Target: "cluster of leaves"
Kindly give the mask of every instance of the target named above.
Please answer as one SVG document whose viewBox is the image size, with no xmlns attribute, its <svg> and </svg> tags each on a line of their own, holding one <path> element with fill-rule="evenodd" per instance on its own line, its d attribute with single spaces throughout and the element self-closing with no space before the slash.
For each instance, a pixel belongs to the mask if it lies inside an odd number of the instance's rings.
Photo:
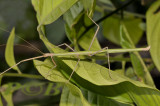
<svg viewBox="0 0 160 106">
<path fill-rule="evenodd" d="M 71 82 L 67 82 L 70 76 L 76 65 L 78 59 L 72 55 L 71 57 L 65 56 L 54 57 L 57 67 L 50 71 L 54 66 L 50 58 L 45 59 L 44 61 L 34 60 L 34 64 L 40 74 L 48 80 L 51 81 L 64 84 L 60 102 L 60 105 L 82 105 L 86 106 L 93 105 L 152 105 L 158 105 L 160 101 L 160 92 L 156 89 L 152 78 L 143 60 L 138 52 L 129 53 L 131 62 L 133 67 L 131 67 L 124 72 L 124 69 L 120 69 L 121 73 L 118 71 L 111 71 L 111 78 L 108 72 L 108 69 L 103 66 L 96 64 L 95 61 L 90 62 L 90 61 L 83 60 L 79 62 L 78 67 L 72 77 L 70 81 Z M 36 12 L 38 23 L 39 23 L 37 28 L 40 38 L 51 53 L 60 53 L 69 52 L 57 47 L 48 41 L 45 34 L 45 26 L 52 23 L 63 15 L 64 21 L 66 22 L 65 26 L 65 30 L 68 38 L 70 40 L 76 51 L 79 51 L 79 46 L 85 50 L 88 50 L 89 47 L 95 32 L 92 26 L 94 25 L 88 17 L 92 17 L 94 15 L 94 11 L 96 10 L 102 13 L 104 12 L 101 5 L 96 5 L 96 0 L 33 0 L 32 1 L 33 6 Z M 123 48 L 136 48 L 135 46 L 140 39 L 144 31 L 140 25 L 142 22 L 142 18 L 135 18 L 133 14 L 129 15 L 123 13 L 123 17 L 118 15 L 111 16 L 103 21 L 103 33 L 106 38 L 115 44 L 119 45 Z M 160 19 L 160 15 L 159 11 L 160 1 L 155 1 L 148 10 L 146 15 L 147 21 L 147 37 L 148 43 L 151 47 L 150 53 L 155 64 L 160 71 L 160 66 L 159 51 L 158 47 L 159 43 L 158 41 L 159 39 L 158 34 L 160 34 L 158 28 L 160 24 L 159 19 Z M 13 49 L 12 44 L 13 46 L 14 34 L 14 29 L 13 29 L 10 37 L 7 44 L 8 48 L 6 48 L 6 59 L 9 65 L 12 66 L 15 64 L 15 61 L 10 62 L 10 59 L 14 60 L 13 55 L 8 55 L 7 53 L 12 53 Z M 90 50 L 100 50 L 101 48 L 99 43 L 96 38 Z M 98 0 L 103 4 L 107 3 L 102 0 Z M 134 81 L 132 76 L 128 75 L 127 73 L 134 75 Z M 15 70 L 19 70 L 18 67 L 14 67 Z M 46 78 L 46 73 L 50 74 Z M 86 57 L 79 57 L 83 59 Z"/>
</svg>

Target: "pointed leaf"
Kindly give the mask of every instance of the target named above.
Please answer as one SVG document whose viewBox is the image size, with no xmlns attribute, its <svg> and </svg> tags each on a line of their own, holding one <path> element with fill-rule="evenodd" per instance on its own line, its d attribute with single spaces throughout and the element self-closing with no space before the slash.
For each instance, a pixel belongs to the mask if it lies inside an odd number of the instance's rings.
<svg viewBox="0 0 160 106">
<path fill-rule="evenodd" d="M 15 28 L 13 28 L 8 39 L 5 51 L 5 57 L 7 64 L 11 67 L 16 64 L 14 56 L 14 49 L 13 51 L 14 47 L 14 43 L 15 33 Z M 17 70 L 18 73 L 21 73 L 18 67 L 16 66 L 12 68 L 15 70 Z"/>
</svg>

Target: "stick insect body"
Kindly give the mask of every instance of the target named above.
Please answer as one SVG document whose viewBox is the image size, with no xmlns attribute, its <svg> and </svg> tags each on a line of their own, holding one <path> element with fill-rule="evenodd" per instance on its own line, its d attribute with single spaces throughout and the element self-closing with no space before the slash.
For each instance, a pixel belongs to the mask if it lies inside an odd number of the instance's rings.
<svg viewBox="0 0 160 106">
<path fill-rule="evenodd" d="M 76 55 L 74 56 L 81 55 L 86 55 L 91 56 L 93 54 L 97 53 L 97 51 L 81 51 L 77 52 L 73 52 L 59 53 L 44 53 L 43 55 L 39 56 L 26 59 L 19 62 L 6 70 L 4 72 L 0 73 L 0 76 L 8 71 L 14 67 L 24 62 L 36 59 L 44 58 L 49 57 L 53 58 L 51 57 L 56 56 L 71 56 Z M 98 52 L 101 53 L 107 53 L 105 52 L 112 53 L 122 53 L 127 52 L 142 51 L 147 51 L 151 48 L 150 47 L 149 45 L 148 47 L 144 48 L 128 49 L 108 49 L 100 51 Z M 55 64 L 54 60 L 51 61 L 54 63 L 55 67 L 56 66 L 56 62 Z"/>
<path fill-rule="evenodd" d="M 42 52 L 38 49 L 25 40 L 23 38 L 19 37 L 20 38 L 30 45 L 31 45 L 31 47 L 37 51 L 38 51 L 43 55 L 39 56 L 30 58 L 22 60 L 16 64 L 4 71 L 5 72 L 0 73 L 0 77 L 2 75 L 13 68 L 14 67 L 24 62 L 36 59 L 44 58 L 49 57 L 51 57 L 52 63 L 53 61 L 54 66 L 51 70 L 57 66 L 55 61 L 53 60 L 53 56 L 77 56 L 78 60 L 76 65 L 69 78 L 68 80 L 69 82 L 72 76 L 75 71 L 76 68 L 79 63 L 80 59 L 78 56 L 83 55 L 92 56 L 96 54 L 102 53 L 106 53 L 107 54 L 108 62 L 109 76 L 112 78 L 110 74 L 110 66 L 109 57 L 109 53 L 122 53 L 127 52 L 142 51 L 146 51 L 150 49 L 150 47 L 144 48 L 127 49 L 108 49 L 108 47 L 106 47 L 98 51 L 91 51 L 90 49 L 95 39 L 99 29 L 99 25 L 95 23 L 95 21 L 90 18 L 89 15 L 88 16 L 93 23 L 97 26 L 97 29 L 93 37 L 90 45 L 88 51 L 76 51 L 73 49 L 68 45 L 64 43 L 65 44 L 58 45 L 60 46 L 64 45 L 66 46 L 74 52 L 57 53 L 44 53 Z M 5 30 L 2 28 L 0 28 L 0 29 L 10 33 L 10 32 Z"/>
</svg>

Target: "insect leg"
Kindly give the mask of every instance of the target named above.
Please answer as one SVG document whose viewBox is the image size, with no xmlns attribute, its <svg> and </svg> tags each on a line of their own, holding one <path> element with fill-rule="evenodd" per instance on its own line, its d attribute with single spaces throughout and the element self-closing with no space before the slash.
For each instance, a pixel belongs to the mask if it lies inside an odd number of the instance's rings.
<svg viewBox="0 0 160 106">
<path fill-rule="evenodd" d="M 56 47 L 66 46 L 67 47 L 74 52 L 76 51 L 72 48 L 72 47 L 65 43 L 59 45 Z"/>
<path fill-rule="evenodd" d="M 107 55 L 108 67 L 109 70 L 108 73 L 111 79 L 114 79 L 111 77 L 110 68 L 110 63 L 109 58 L 109 54 L 110 53 L 106 52 Z M 92 56 L 97 54 L 98 53 L 99 53 L 104 50 L 108 50 L 108 47 L 106 47 L 102 48 L 101 50 L 99 50 L 92 54 L 89 54 L 89 56 Z"/>
<path fill-rule="evenodd" d="M 54 65 L 47 73 L 46 75 L 46 79 L 49 75 L 49 72 L 55 68 L 57 67 L 57 65 L 53 58 L 53 56 L 51 56 L 51 59 Z"/>
<path fill-rule="evenodd" d="M 69 82 L 72 77 L 72 76 L 74 73 L 78 65 L 80 60 L 79 55 L 77 55 L 78 60 L 69 78 L 68 81 Z M 56 47 L 65 46 L 71 50 L 71 51 L 75 52 L 75 50 L 67 44 L 65 43 L 59 45 Z M 52 57 L 52 61 L 54 62 L 53 59 Z"/>
</svg>

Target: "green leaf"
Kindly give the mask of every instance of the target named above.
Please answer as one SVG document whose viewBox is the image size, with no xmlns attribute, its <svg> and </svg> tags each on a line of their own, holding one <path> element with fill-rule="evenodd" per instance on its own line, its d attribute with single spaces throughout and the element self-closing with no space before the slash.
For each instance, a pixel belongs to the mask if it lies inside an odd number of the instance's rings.
<svg viewBox="0 0 160 106">
<path fill-rule="evenodd" d="M 73 27 L 76 22 L 77 24 L 77 22 L 81 16 L 81 14 L 83 11 L 83 4 L 82 6 L 81 2 L 78 2 L 74 4 L 64 15 L 64 19 L 66 22 L 68 26 L 69 24 L 69 28 Z"/>
<path fill-rule="evenodd" d="M 83 106 L 83 105 L 79 96 L 76 96 L 72 94 L 68 88 L 64 86 L 62 93 L 60 102 L 60 106 L 71 106 L 69 105 L 76 106 Z"/>
<path fill-rule="evenodd" d="M 92 16 L 95 8 L 96 2 L 96 0 L 81 0 L 82 3 L 85 9 L 85 10 L 89 12 L 89 16 Z"/>
<path fill-rule="evenodd" d="M 138 52 L 134 52 L 130 53 L 131 60 L 134 70 L 134 71 L 138 77 L 140 81 L 145 83 L 151 86 L 155 86 L 152 78 L 143 60 L 139 54 Z M 120 29 L 120 36 L 121 46 L 124 48 L 135 48 L 134 44 L 131 38 L 130 37 L 130 36 L 126 27 L 122 22 Z"/>
<path fill-rule="evenodd" d="M 132 67 L 129 67 L 126 71 L 126 76 L 127 76 L 132 79 L 135 80 L 137 80 L 137 77 Z"/>
<path fill-rule="evenodd" d="M 40 25 L 44 25 L 49 24 L 55 21 L 56 20 L 68 10 L 72 5 L 78 1 L 79 0 L 53 0 L 55 1 L 51 0 L 32 0 L 32 3 L 37 13 L 37 18 L 39 22 Z"/>
<path fill-rule="evenodd" d="M 41 75 L 45 77 L 49 80 L 55 82 L 64 82 L 68 88 L 69 88 L 71 93 L 74 95 L 76 95 L 76 97 L 81 98 L 83 105 L 88 106 L 89 104 L 85 99 L 82 94 L 78 87 L 70 83 L 67 83 L 67 80 L 60 71 L 62 70 L 58 67 L 60 66 L 57 66 L 57 68 L 52 70 L 50 69 L 53 68 L 53 63 L 49 60 L 47 59 L 43 62 L 36 60 L 34 60 L 34 62 L 35 66 Z M 68 68 L 64 66 L 66 69 L 67 70 Z M 63 103 L 63 99 L 61 104 L 62 105 Z M 63 64 L 62 61 L 61 63 Z"/>
<path fill-rule="evenodd" d="M 12 98 L 13 92 L 8 93 L 6 94 L 5 92 L 1 92 L 2 95 L 6 101 L 8 105 L 9 106 L 14 106 Z M 1 86 L 4 88 L 4 89 L 8 87 L 7 83 L 6 85 Z"/>
<path fill-rule="evenodd" d="M 74 43 L 76 39 L 77 39 L 79 35 L 78 34 L 79 31 L 80 33 L 83 28 L 81 28 L 82 25 L 81 24 L 79 25 L 76 24 L 81 20 L 82 20 L 83 12 L 82 14 L 83 7 L 81 3 L 82 2 L 78 2 L 74 4 L 64 15 L 64 19 L 66 23 L 65 26 L 66 33 L 69 40 L 73 43 Z M 78 32 L 77 30 L 78 28 Z"/>
<path fill-rule="evenodd" d="M 155 64 L 159 71 L 160 71 L 160 58 L 159 60 L 160 55 L 160 51 L 159 47 L 160 43 L 160 29 L 159 31 L 160 23 L 160 14 L 159 10 L 160 6 L 160 2 L 159 0 L 157 1 L 151 5 L 151 6 L 147 11 L 147 15 L 146 13 L 147 19 L 147 39 L 148 43 L 151 47 L 150 51 L 151 55 L 152 58 Z"/>
<path fill-rule="evenodd" d="M 13 51 L 14 47 L 14 43 L 15 33 L 15 28 L 13 28 L 8 39 L 5 51 L 5 57 L 7 64 L 11 67 L 15 65 L 16 64 L 14 56 L 14 49 Z M 18 67 L 16 66 L 12 68 L 17 71 L 19 73 L 21 73 Z"/>
<path fill-rule="evenodd" d="M 103 23 L 103 33 L 106 38 L 116 44 L 120 45 L 120 28 L 119 30 L 120 26 L 120 21 L 121 19 L 119 17 L 114 16 L 107 18 Z M 131 18 L 124 18 L 124 20 L 123 21 L 127 29 L 130 36 L 134 43 L 135 44 L 137 44 L 141 37 L 143 33 L 143 31 L 140 26 L 140 25 L 142 22 L 142 20 L 137 18 L 129 17 Z"/>
<path fill-rule="evenodd" d="M 88 30 L 85 34 L 82 33 L 86 30 L 86 26 L 89 26 L 92 22 L 88 17 L 86 14 L 80 12 L 82 12 L 82 4 L 79 2 L 77 3 L 68 11 L 64 14 L 64 18 L 66 22 L 66 25 L 65 25 L 67 36 L 74 45 L 76 47 L 78 43 L 83 49 L 88 50 L 91 42 L 95 33 L 96 32 L 92 29 Z M 92 45 L 91 50 L 100 50 L 101 48 L 97 39 L 95 39 Z M 77 11 L 78 12 L 73 12 L 73 11 Z M 78 14 L 79 12 L 79 16 Z"/>
<path fill-rule="evenodd" d="M 39 35 L 42 41 L 44 42 L 48 49 L 52 49 L 50 48 L 51 44 L 48 43 L 48 41 L 45 36 L 45 32 L 44 25 L 50 24 L 51 23 L 58 19 L 58 18 L 62 15 L 70 8 L 72 8 L 70 7 L 78 1 L 79 0 L 53 0 L 55 1 L 51 0 L 42 0 L 36 1 L 38 0 L 32 0 L 32 3 L 37 14 L 37 19 L 39 23 L 39 24 L 37 29 L 39 33 Z"/>
<path fill-rule="evenodd" d="M 85 33 L 87 34 L 85 34 L 80 38 L 78 42 L 79 42 L 80 46 L 85 50 L 88 50 L 90 45 L 91 45 L 91 42 L 95 33 L 94 30 L 90 29 L 92 30 L 90 30 L 87 32 Z M 92 44 L 91 48 L 89 49 L 92 50 L 101 50 L 101 48 L 97 38 L 96 38 Z"/>
<path fill-rule="evenodd" d="M 150 105 L 159 104 L 160 98 L 160 92 L 156 89 L 148 86 L 144 84 L 137 81 L 134 81 L 124 76 L 120 75 L 115 72 L 111 71 L 111 75 L 113 79 L 110 78 L 108 73 L 108 69 L 97 64 L 89 62 L 84 61 L 80 61 L 78 66 L 79 66 L 73 75 L 71 80 L 70 81 L 80 87 L 82 87 L 90 91 L 102 96 L 114 98 L 114 101 L 117 97 L 116 101 L 118 101 L 122 103 L 134 103 L 138 105 L 146 105 L 146 104 Z M 46 78 L 51 81 L 56 82 L 62 82 L 68 86 L 69 85 L 70 92 L 75 96 L 81 98 L 81 103 L 86 103 L 86 100 L 82 94 L 82 93 L 79 88 L 74 85 L 74 86 L 70 83 L 66 82 L 75 66 L 77 62 L 77 60 L 71 59 L 73 60 L 62 58 L 62 57 L 57 60 L 55 60 L 58 66 L 54 69 L 52 69 L 53 67 L 53 63 L 49 60 L 48 59 L 43 62 L 34 59 L 34 63 L 38 71 Z"/>
<path fill-rule="evenodd" d="M 51 23 L 55 21 L 56 20 L 68 10 L 72 5 L 78 1 L 79 0 L 53 0 L 55 1 L 51 0 L 42 0 L 36 1 L 38 0 L 32 0 L 32 4 L 33 4 L 35 11 L 36 9 L 38 23 L 39 23 L 37 30 L 38 30 L 40 38 L 42 39 L 46 39 L 45 36 L 44 25 L 50 24 Z"/>
<path fill-rule="evenodd" d="M 131 106 L 131 104 L 127 103 L 121 103 L 112 98 L 108 98 L 104 96 L 98 95 L 94 93 L 84 89 L 81 89 L 81 90 L 83 94 L 90 104 L 90 105 L 95 106 L 119 106 L 123 105 L 124 106 Z M 61 98 L 60 106 L 62 105 L 63 106 L 68 106 L 68 104 L 78 106 L 76 105 L 80 106 L 83 106 L 81 100 L 80 102 L 80 98 L 76 97 L 78 96 L 72 95 L 72 94 L 67 87 L 64 87 L 63 90 Z"/>
</svg>

